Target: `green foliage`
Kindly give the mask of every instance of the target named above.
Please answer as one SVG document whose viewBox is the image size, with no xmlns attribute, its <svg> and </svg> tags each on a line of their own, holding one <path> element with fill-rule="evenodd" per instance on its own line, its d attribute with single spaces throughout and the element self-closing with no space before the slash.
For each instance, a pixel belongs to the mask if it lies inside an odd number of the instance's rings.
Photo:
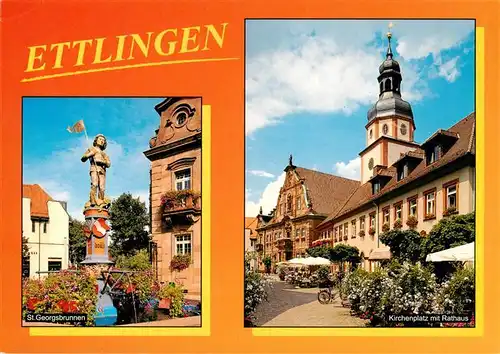
<svg viewBox="0 0 500 354">
<path fill-rule="evenodd" d="M 114 258 L 120 255 L 130 256 L 143 249 L 148 249 L 149 241 L 148 232 L 144 230 L 149 223 L 149 216 L 145 204 L 137 198 L 133 198 L 130 193 L 123 194 L 114 201 L 110 209 L 110 219 L 113 231 L 111 235 L 112 243 L 110 252 Z"/>
<path fill-rule="evenodd" d="M 474 268 L 463 268 L 457 270 L 452 276 L 450 280 L 442 284 L 440 293 L 437 300 L 441 311 L 444 313 L 450 313 L 465 314 L 474 311 L 475 295 Z"/>
<path fill-rule="evenodd" d="M 424 239 L 422 245 L 422 250 L 424 254 L 427 254 L 440 251 L 473 242 L 475 239 L 475 213 L 469 213 L 471 214 L 457 215 L 442 219 L 434 226 L 429 234 L 429 236 Z"/>
<path fill-rule="evenodd" d="M 324 265 L 322 267 L 321 265 L 317 271 L 318 279 L 319 282 L 323 282 L 328 280 L 328 276 L 330 272 L 330 268 L 328 266 Z"/>
<path fill-rule="evenodd" d="M 46 277 L 41 279 L 25 279 L 23 282 L 22 292 L 23 318 L 28 312 L 41 313 L 58 313 L 67 312 L 87 314 L 87 326 L 93 325 L 96 311 L 97 295 L 96 287 L 97 285 L 94 275 L 84 269 L 78 272 L 62 271 L 50 274 Z M 71 310 L 67 310 L 68 303 L 70 309 Z"/>
<path fill-rule="evenodd" d="M 182 287 L 178 286 L 177 287 L 174 283 L 170 283 L 170 284 L 163 286 L 158 293 L 158 297 L 161 299 L 170 299 L 171 301 L 169 311 L 170 317 L 182 317 L 183 315 L 184 293 Z"/>
<path fill-rule="evenodd" d="M 357 268 L 352 272 L 348 273 L 342 280 L 340 287 L 341 293 L 343 297 L 348 299 L 351 305 L 351 311 L 356 314 L 360 313 L 360 308 L 361 296 L 360 298 L 361 285 L 369 273 L 361 268 Z"/>
<path fill-rule="evenodd" d="M 173 208 L 185 202 L 187 198 L 192 197 L 193 204 L 194 202 L 195 204 L 200 197 L 200 193 L 196 192 L 192 190 L 182 190 L 178 191 L 173 189 L 173 191 L 169 191 L 162 195 L 161 200 L 161 204 L 164 208 L 169 209 Z"/>
<path fill-rule="evenodd" d="M 86 237 L 83 230 L 84 223 L 75 219 L 70 218 L 69 223 L 69 255 L 70 261 L 74 264 L 78 263 L 84 260 L 86 255 Z"/>
<path fill-rule="evenodd" d="M 116 260 L 116 268 L 124 270 L 141 271 L 148 270 L 152 268 L 150 261 L 149 254 L 146 249 L 142 249 L 134 254 L 134 255 L 129 257 L 124 255 L 118 256 Z"/>
<path fill-rule="evenodd" d="M 333 262 L 341 263 L 343 262 L 347 262 L 352 264 L 356 264 L 360 263 L 361 259 L 358 248 L 356 247 L 344 244 L 339 244 L 329 249 L 329 259 Z"/>
<path fill-rule="evenodd" d="M 415 262 L 421 260 L 422 255 L 421 248 L 422 237 L 414 230 L 410 229 L 408 230 L 394 229 L 380 235 L 380 241 L 387 246 L 390 247 L 393 258 L 404 262 L 405 260 Z"/>
<path fill-rule="evenodd" d="M 331 247 L 326 245 L 322 245 L 320 246 L 312 247 L 307 249 L 306 252 L 309 256 L 314 257 L 320 257 L 329 259 L 330 257 L 330 251 Z"/>
<path fill-rule="evenodd" d="M 244 287 L 245 285 L 244 302 L 244 316 L 248 322 L 255 311 L 258 305 L 267 299 L 268 291 L 268 287 L 272 285 L 264 279 L 263 275 L 256 271 L 246 268 L 245 270 Z"/>
<path fill-rule="evenodd" d="M 24 236 L 22 236 L 22 258 L 30 258 L 29 251 L 28 241 L 28 237 Z"/>
<path fill-rule="evenodd" d="M 266 269 L 266 273 L 270 273 L 272 262 L 272 260 L 270 256 L 265 256 L 262 260 L 262 262 L 264 265 Z"/>
</svg>

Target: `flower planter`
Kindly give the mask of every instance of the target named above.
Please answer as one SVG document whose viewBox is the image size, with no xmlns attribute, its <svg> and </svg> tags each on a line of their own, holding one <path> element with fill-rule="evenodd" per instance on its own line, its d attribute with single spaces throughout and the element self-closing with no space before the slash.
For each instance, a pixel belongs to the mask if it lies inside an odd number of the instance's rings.
<svg viewBox="0 0 500 354">
<path fill-rule="evenodd" d="M 169 309 L 171 304 L 171 299 L 167 298 L 168 299 L 161 299 L 159 302 L 158 308 L 163 309 Z"/>
</svg>

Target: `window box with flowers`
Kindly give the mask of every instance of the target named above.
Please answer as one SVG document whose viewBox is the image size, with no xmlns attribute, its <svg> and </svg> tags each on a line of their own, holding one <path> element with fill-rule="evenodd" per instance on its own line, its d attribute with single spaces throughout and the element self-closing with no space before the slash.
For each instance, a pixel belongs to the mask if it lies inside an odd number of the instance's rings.
<svg viewBox="0 0 500 354">
<path fill-rule="evenodd" d="M 411 229 L 415 229 L 418 224 L 418 220 L 414 215 L 410 215 L 407 220 L 406 223 L 407 226 Z"/>
<path fill-rule="evenodd" d="M 397 219 L 396 221 L 395 219 L 394 226 L 393 224 L 394 229 L 401 229 L 403 225 L 402 221 L 400 220 L 402 219 Z"/>
<path fill-rule="evenodd" d="M 458 209 L 457 211 L 456 207 L 451 207 L 447 208 L 443 213 L 443 216 L 449 216 L 453 215 L 458 214 Z"/>
<path fill-rule="evenodd" d="M 365 230 L 360 230 L 359 232 L 359 236 L 362 237 L 366 236 L 365 235 Z"/>
<path fill-rule="evenodd" d="M 191 263 L 191 256 L 188 254 L 178 254 L 173 257 L 170 263 L 170 270 L 180 272 L 188 268 Z"/>
<path fill-rule="evenodd" d="M 368 231 L 369 235 L 373 237 L 375 235 L 375 231 L 376 232 L 374 227 L 370 227 Z"/>
<path fill-rule="evenodd" d="M 424 221 L 432 220 L 436 218 L 435 214 L 432 213 L 430 214 L 425 215 Z"/>
<path fill-rule="evenodd" d="M 383 224 L 382 229 L 383 232 L 388 232 L 390 229 L 390 227 L 388 223 L 384 223 L 386 224 Z"/>
<path fill-rule="evenodd" d="M 161 200 L 162 212 L 167 213 L 174 212 L 189 209 L 200 209 L 200 193 L 196 192 L 192 190 L 180 190 L 176 191 L 169 191 L 162 195 Z"/>
</svg>

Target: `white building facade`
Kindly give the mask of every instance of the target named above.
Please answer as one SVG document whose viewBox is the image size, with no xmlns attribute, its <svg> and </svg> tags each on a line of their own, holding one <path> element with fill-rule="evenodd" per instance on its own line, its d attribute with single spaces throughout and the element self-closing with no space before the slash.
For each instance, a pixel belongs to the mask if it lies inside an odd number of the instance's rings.
<svg viewBox="0 0 500 354">
<path fill-rule="evenodd" d="M 29 259 L 23 260 L 23 276 L 35 277 L 48 275 L 47 271 L 55 271 L 68 268 L 69 250 L 69 216 L 64 202 L 56 201 L 51 198 L 40 186 L 36 185 L 23 185 L 23 220 L 22 235 L 28 239 L 27 244 L 29 248 Z"/>
</svg>

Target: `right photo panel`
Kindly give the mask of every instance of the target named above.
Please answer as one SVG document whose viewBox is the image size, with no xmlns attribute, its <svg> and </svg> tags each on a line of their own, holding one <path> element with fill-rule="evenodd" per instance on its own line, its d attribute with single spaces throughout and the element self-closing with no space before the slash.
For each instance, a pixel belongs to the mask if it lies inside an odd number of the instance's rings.
<svg viewBox="0 0 500 354">
<path fill-rule="evenodd" d="M 247 19 L 245 25 L 245 212 L 244 248 L 245 256 L 244 309 L 245 327 L 475 327 L 475 322 L 475 125 L 475 20 L 413 20 L 397 19 L 357 20 Z"/>
</svg>

